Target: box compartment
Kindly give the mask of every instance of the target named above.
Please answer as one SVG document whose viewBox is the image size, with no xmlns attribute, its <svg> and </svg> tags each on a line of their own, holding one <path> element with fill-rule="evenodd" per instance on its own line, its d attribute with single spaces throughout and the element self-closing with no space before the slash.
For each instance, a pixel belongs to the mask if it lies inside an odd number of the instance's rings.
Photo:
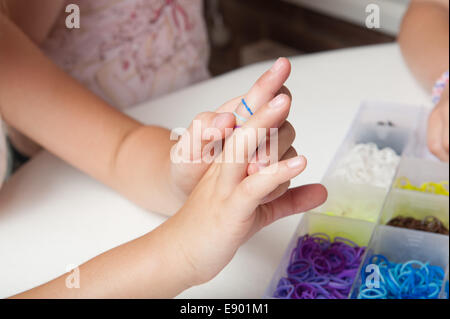
<svg viewBox="0 0 450 319">
<path fill-rule="evenodd" d="M 379 223 L 385 225 L 392 219 L 399 216 L 406 217 L 411 217 L 422 221 L 425 217 L 432 216 L 440 220 L 447 229 L 449 228 L 449 201 L 448 197 L 438 195 L 428 194 L 400 189 L 394 189 L 390 193 L 383 209 Z"/>
<path fill-rule="evenodd" d="M 402 178 L 406 177 L 410 181 L 412 185 L 419 186 L 423 184 L 423 183 L 432 182 L 438 183 L 443 182 L 449 182 L 449 167 L 448 163 L 437 162 L 419 158 L 404 156 L 401 160 L 394 182 L 393 186 L 395 186 L 395 181 Z M 448 184 L 447 189 L 448 191 Z"/>
<path fill-rule="evenodd" d="M 442 235 L 425 232 L 380 225 L 376 227 L 375 231 L 372 238 L 360 269 L 352 287 L 351 298 L 357 298 L 362 284 L 362 278 L 361 273 L 365 270 L 369 263 L 370 258 L 374 255 L 380 254 L 385 256 L 389 261 L 397 263 L 404 263 L 413 260 L 417 260 L 424 263 L 428 262 L 432 265 L 441 267 L 444 271 L 448 268 L 449 260 L 449 237 Z"/>
<path fill-rule="evenodd" d="M 397 155 L 401 156 L 408 147 L 420 120 L 419 119 L 423 112 L 422 107 L 402 105 L 377 101 L 373 102 L 364 102 L 361 106 L 345 138 L 330 165 L 325 175 L 324 179 L 331 177 L 338 164 L 342 159 L 354 145 L 362 143 L 374 143 L 381 149 L 389 147 L 395 151 Z"/>
<path fill-rule="evenodd" d="M 379 149 L 388 147 L 394 150 L 400 158 L 408 147 L 423 111 L 422 107 L 417 107 L 380 102 L 364 102 L 360 108 L 354 120 L 350 129 L 330 165 L 324 177 L 322 183 L 328 188 L 328 200 L 317 211 L 332 215 L 364 220 L 376 223 L 379 219 L 381 211 L 395 176 L 395 171 L 390 182 L 386 187 L 381 187 L 367 183 L 363 184 L 353 183 L 339 176 L 333 176 L 336 169 L 354 145 L 361 143 L 375 143 Z"/>
<path fill-rule="evenodd" d="M 319 212 L 324 213 L 330 216 L 339 216 L 347 218 L 352 218 L 367 221 L 373 223 L 377 223 L 379 219 L 382 208 L 388 193 L 388 189 L 386 189 L 370 185 L 362 185 L 354 184 L 338 179 L 328 179 L 323 181 L 328 191 L 328 198 L 326 202 L 316 210 Z"/>
<path fill-rule="evenodd" d="M 290 258 L 292 250 L 296 247 L 298 238 L 307 234 L 324 233 L 328 235 L 332 240 L 336 237 L 343 237 L 351 240 L 359 246 L 367 247 L 375 227 L 375 224 L 353 219 L 327 216 L 323 214 L 312 212 L 308 212 L 303 215 L 297 229 L 294 234 L 282 259 L 279 264 L 265 293 L 263 298 L 272 298 L 280 279 L 287 276 L 287 267 L 289 266 Z"/>
</svg>

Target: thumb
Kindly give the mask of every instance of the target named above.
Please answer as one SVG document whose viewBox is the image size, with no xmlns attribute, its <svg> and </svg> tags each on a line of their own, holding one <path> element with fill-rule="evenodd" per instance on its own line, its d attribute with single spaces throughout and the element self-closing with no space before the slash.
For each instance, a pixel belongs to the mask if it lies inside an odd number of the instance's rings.
<svg viewBox="0 0 450 319">
<path fill-rule="evenodd" d="M 307 165 L 307 159 L 303 156 L 298 156 L 291 159 L 276 163 L 264 169 L 253 175 L 246 177 L 236 188 L 231 197 L 231 202 L 241 208 L 235 212 L 237 213 L 245 215 L 240 218 L 248 219 L 257 207 L 263 202 L 264 198 L 274 191 L 281 185 L 287 182 L 304 171 Z"/>
</svg>

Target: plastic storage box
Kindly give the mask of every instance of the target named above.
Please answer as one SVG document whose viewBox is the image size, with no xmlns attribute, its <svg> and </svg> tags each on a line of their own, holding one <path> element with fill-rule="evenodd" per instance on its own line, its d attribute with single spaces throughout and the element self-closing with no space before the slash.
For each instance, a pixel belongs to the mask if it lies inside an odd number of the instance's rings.
<svg viewBox="0 0 450 319">
<path fill-rule="evenodd" d="M 348 133 L 331 163 L 322 181 L 328 189 L 328 201 L 313 213 L 304 214 L 274 275 L 264 295 L 265 298 L 272 298 L 280 279 L 286 276 L 291 254 L 297 243 L 298 238 L 306 234 L 324 233 L 333 238 L 337 236 L 348 238 L 361 246 L 368 246 L 349 296 L 356 299 L 361 285 L 361 271 L 372 255 L 381 254 L 395 262 L 406 262 L 414 259 L 441 267 L 447 272 L 440 294 L 440 298 L 446 298 L 445 285 L 448 281 L 449 257 L 449 236 L 383 225 L 400 212 L 409 211 L 411 217 L 421 218 L 431 215 L 437 217 L 448 227 L 449 223 L 449 197 L 396 188 L 394 182 L 397 178 L 405 176 L 416 186 L 426 182 L 439 182 L 448 180 L 449 171 L 448 164 L 442 164 L 435 160 L 429 160 L 428 155 L 423 150 L 423 120 L 428 111 L 424 108 L 377 102 L 366 102 L 360 108 Z M 379 148 L 390 147 L 402 158 L 389 186 L 384 188 L 366 184 L 352 184 L 342 178 L 333 177 L 333 173 L 340 161 L 353 146 L 360 143 L 375 143 Z"/>
</svg>

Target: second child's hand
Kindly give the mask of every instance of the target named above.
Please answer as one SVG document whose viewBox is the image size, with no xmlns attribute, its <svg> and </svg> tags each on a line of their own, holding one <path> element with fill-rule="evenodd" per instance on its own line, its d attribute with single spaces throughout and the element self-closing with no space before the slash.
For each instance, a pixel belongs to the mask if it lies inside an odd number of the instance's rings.
<svg viewBox="0 0 450 319">
<path fill-rule="evenodd" d="M 187 198 L 195 186 L 209 167 L 210 163 L 203 162 L 199 163 L 194 161 L 202 160 L 194 156 L 202 153 L 204 146 L 216 140 L 221 140 L 226 139 L 225 130 L 233 128 L 236 124 L 236 119 L 231 112 L 237 111 L 243 117 L 249 118 L 250 114 L 240 110 L 242 97 L 251 107 L 254 113 L 261 107 L 266 104 L 277 95 L 283 93 L 290 99 L 291 95 L 289 91 L 283 84 L 290 75 L 291 67 L 289 60 L 285 58 L 279 58 L 272 67 L 272 68 L 262 75 L 245 95 L 234 99 L 226 103 L 215 112 L 208 112 L 202 113 L 195 119 L 201 123 L 202 131 L 202 135 L 211 127 L 220 129 L 221 135 L 213 139 L 204 138 L 200 152 L 192 152 L 191 163 L 174 163 L 170 160 L 169 169 L 169 179 L 172 183 L 172 189 L 177 199 L 173 201 L 174 205 L 172 209 L 177 210 Z M 274 127 L 279 128 L 278 137 L 279 154 L 278 159 L 282 160 L 294 157 L 298 154 L 291 146 L 295 137 L 295 130 L 289 123 L 284 120 L 279 123 L 274 123 Z M 268 163 L 257 162 L 249 163 L 247 172 L 250 175 L 265 167 Z M 194 128 L 192 123 L 185 135 L 181 137 L 178 145 L 186 143 L 185 139 L 191 139 L 190 144 L 192 141 Z M 273 199 L 282 195 L 287 189 L 290 183 L 286 183 L 272 194 L 269 199 Z"/>
<path fill-rule="evenodd" d="M 246 144 L 243 153 L 245 161 L 227 161 L 228 156 L 242 149 L 242 136 L 248 130 L 268 129 L 285 120 L 290 110 L 290 99 L 282 93 L 269 103 L 261 106 L 252 118 L 239 129 L 235 130 L 232 136 L 226 140 L 223 153 L 208 169 L 179 212 L 159 228 L 171 242 L 173 246 L 170 250 L 179 252 L 180 264 L 189 265 L 185 271 L 187 275 L 185 285 L 189 287 L 203 283 L 215 277 L 232 258 L 240 246 L 259 230 L 279 219 L 293 214 L 310 210 L 323 203 L 328 195 L 323 185 L 306 185 L 288 190 L 272 201 L 264 200 L 279 187 L 304 171 L 307 164 L 305 156 L 297 156 L 276 163 L 248 176 L 247 169 L 250 158 L 247 154 L 252 154 L 258 146 Z"/>
</svg>

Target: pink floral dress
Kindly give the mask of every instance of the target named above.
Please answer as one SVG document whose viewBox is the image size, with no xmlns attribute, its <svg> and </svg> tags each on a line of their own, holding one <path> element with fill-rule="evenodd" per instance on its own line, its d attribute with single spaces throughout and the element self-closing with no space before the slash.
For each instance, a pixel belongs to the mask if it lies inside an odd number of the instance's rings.
<svg viewBox="0 0 450 319">
<path fill-rule="evenodd" d="M 206 30 L 203 17 L 203 0 L 68 0 L 66 4 L 77 4 L 80 9 L 80 29 L 67 29 L 65 21 L 68 14 L 63 10 L 49 36 L 44 42 L 41 48 L 47 56 L 69 74 L 78 80 L 93 92 L 115 107 L 123 109 L 176 90 L 209 77 L 207 66 L 209 54 Z M 0 187 L 11 172 L 12 159 L 2 121 L 0 116 Z M 20 145 L 20 140 L 13 141 Z"/>
<path fill-rule="evenodd" d="M 69 0 L 66 4 L 73 3 L 80 7 L 80 29 L 66 29 L 65 20 L 68 14 L 63 11 L 51 33 L 42 46 L 44 53 L 69 74 L 78 80 L 93 92 L 114 106 L 123 109 L 176 90 L 209 77 L 207 66 L 209 54 L 206 30 L 203 17 L 203 0 Z"/>
</svg>

